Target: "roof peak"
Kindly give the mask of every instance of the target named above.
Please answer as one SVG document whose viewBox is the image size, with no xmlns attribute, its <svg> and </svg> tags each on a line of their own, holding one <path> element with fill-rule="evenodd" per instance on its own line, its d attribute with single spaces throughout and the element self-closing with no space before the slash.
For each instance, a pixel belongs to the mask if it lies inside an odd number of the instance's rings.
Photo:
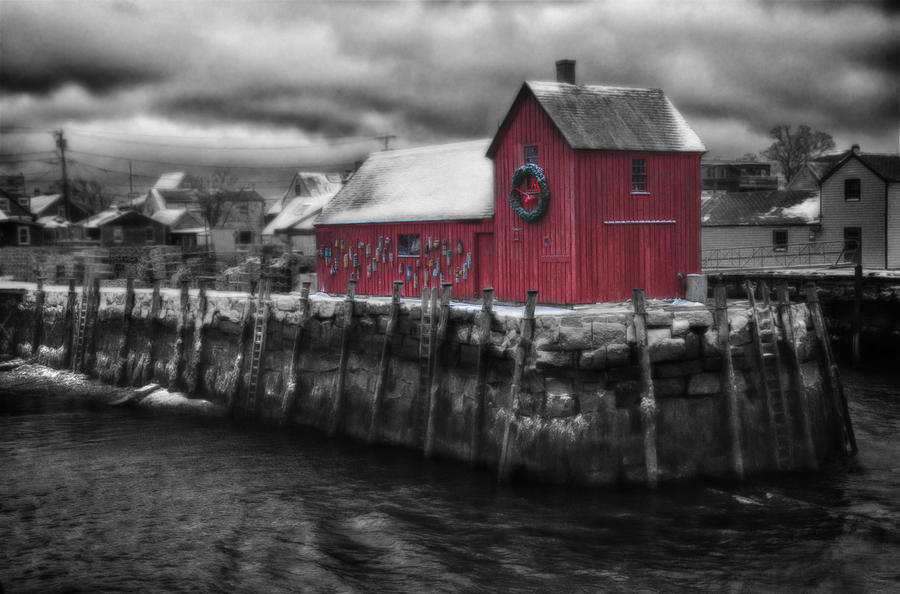
<svg viewBox="0 0 900 594">
<path fill-rule="evenodd" d="M 650 91 L 659 93 L 663 93 L 662 88 L 652 87 L 633 87 L 614 85 L 588 84 L 575 84 L 555 81 L 527 80 L 526 84 L 530 86 L 537 85 L 543 85 L 555 87 L 604 91 Z"/>
</svg>

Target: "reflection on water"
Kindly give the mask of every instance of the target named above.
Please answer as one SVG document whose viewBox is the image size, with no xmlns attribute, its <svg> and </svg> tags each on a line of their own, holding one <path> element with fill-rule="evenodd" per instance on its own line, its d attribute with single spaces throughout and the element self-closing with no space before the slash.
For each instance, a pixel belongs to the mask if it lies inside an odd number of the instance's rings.
<svg viewBox="0 0 900 594">
<path fill-rule="evenodd" d="M 414 453 L 391 449 L 371 450 L 352 443 L 329 441 L 319 435 L 235 427 L 219 421 L 152 416 L 135 410 L 84 410 L 61 398 L 39 401 L 0 394 L 0 580 L 7 591 L 406 591 L 493 591 L 777 590 L 900 591 L 900 378 L 845 372 L 861 452 L 853 462 L 833 466 L 821 474 L 755 481 L 753 486 L 707 485 L 663 489 L 659 492 L 583 490 L 523 485 L 497 487 L 491 474 L 454 463 L 424 462 Z"/>
</svg>

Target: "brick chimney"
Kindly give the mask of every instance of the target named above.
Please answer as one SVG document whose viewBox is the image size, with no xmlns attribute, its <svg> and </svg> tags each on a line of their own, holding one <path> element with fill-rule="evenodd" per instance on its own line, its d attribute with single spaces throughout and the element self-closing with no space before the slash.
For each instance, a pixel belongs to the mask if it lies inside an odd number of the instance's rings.
<svg viewBox="0 0 900 594">
<path fill-rule="evenodd" d="M 567 59 L 563 59 L 556 61 L 557 82 L 571 84 L 576 84 L 575 69 L 575 60 Z"/>
<path fill-rule="evenodd" d="M 852 144 L 851 149 L 852 153 L 856 155 L 860 154 L 860 145 L 858 144 Z"/>
</svg>

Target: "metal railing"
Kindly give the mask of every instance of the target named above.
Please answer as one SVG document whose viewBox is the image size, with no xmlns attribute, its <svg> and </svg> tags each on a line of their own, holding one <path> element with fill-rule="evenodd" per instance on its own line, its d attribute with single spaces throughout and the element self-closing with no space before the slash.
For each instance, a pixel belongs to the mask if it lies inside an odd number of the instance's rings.
<svg viewBox="0 0 900 594">
<path fill-rule="evenodd" d="M 723 248 L 703 250 L 701 254 L 701 266 L 704 271 L 717 270 L 746 270 L 836 267 L 852 266 L 859 261 L 859 251 L 855 240 L 839 240 L 835 241 L 786 244 L 776 247 L 772 245 Z"/>
</svg>

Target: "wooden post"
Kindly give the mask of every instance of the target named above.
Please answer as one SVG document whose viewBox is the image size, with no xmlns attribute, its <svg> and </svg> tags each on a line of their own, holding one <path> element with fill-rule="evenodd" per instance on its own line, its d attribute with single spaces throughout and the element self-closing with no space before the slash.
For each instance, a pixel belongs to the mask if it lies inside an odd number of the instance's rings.
<svg viewBox="0 0 900 594">
<path fill-rule="evenodd" d="M 172 358 L 173 358 L 169 380 L 170 387 L 178 388 L 182 386 L 185 362 L 184 357 L 188 321 L 189 303 L 189 287 L 187 279 L 182 279 L 180 283 L 180 315 L 177 322 L 176 329 L 176 341 L 174 346 Z"/>
<path fill-rule="evenodd" d="M 861 350 L 860 339 L 862 323 L 862 316 L 861 312 L 862 302 L 862 264 L 857 264 L 854 268 L 854 297 L 852 339 L 852 361 L 854 365 L 858 365 L 861 360 Z"/>
<path fill-rule="evenodd" d="M 512 475 L 513 466 L 511 449 L 517 432 L 517 417 L 520 406 L 520 393 L 522 380 L 527 357 L 530 350 L 534 327 L 534 313 L 538 291 L 528 289 L 523 318 L 521 324 L 521 335 L 515 356 L 515 364 L 510 392 L 510 403 L 504 429 L 498 466 L 498 482 L 504 483 L 509 481 Z"/>
<path fill-rule="evenodd" d="M 132 336 L 132 316 L 135 303 L 134 278 L 129 277 L 126 281 L 126 292 L 125 301 L 123 307 L 122 330 L 123 337 L 120 346 L 118 357 L 116 373 L 116 384 L 120 386 L 125 385 L 128 357 Z"/>
<path fill-rule="evenodd" d="M 647 333 L 645 297 L 644 289 L 633 289 L 634 325 L 638 357 L 641 373 L 641 388 L 640 411 L 647 483 L 650 487 L 655 488 L 658 484 L 657 430 L 656 426 L 657 416 L 657 408 L 653 383 Z"/>
<path fill-rule="evenodd" d="M 346 371 L 348 366 L 350 342 L 352 337 L 352 330 L 355 292 L 356 280 L 349 280 L 343 315 L 343 324 L 339 365 L 333 391 L 333 405 L 331 413 L 331 420 L 328 434 L 333 437 L 338 431 L 343 411 L 343 403 Z"/>
<path fill-rule="evenodd" d="M 74 334 L 74 327 L 76 300 L 75 279 L 69 279 L 68 286 L 68 291 L 65 315 L 65 332 L 63 346 L 63 369 L 71 369 Z"/>
<path fill-rule="evenodd" d="M 740 413 L 736 394 L 734 370 L 730 344 L 730 327 L 727 308 L 726 288 L 724 284 L 719 284 L 714 288 L 715 310 L 718 338 L 718 344 L 722 357 L 721 386 L 724 394 L 726 417 L 726 427 L 729 445 L 729 459 L 732 473 L 739 481 L 744 478 L 743 456 L 740 440 Z"/>
<path fill-rule="evenodd" d="M 447 329 L 449 314 L 449 305 L 452 294 L 452 282 L 443 282 L 440 299 L 440 317 L 433 344 L 432 366 L 431 371 L 431 384 L 429 392 L 426 431 L 423 451 L 425 458 L 430 458 L 433 454 L 435 435 L 435 417 L 440 389 L 441 376 L 443 371 L 442 356 L 443 347 Z"/>
<path fill-rule="evenodd" d="M 770 289 L 765 281 L 760 281 L 760 288 L 764 309 L 769 317 L 773 334 L 775 359 L 777 374 L 777 382 L 779 393 L 779 402 L 784 418 L 784 425 L 788 460 L 792 465 L 795 459 L 794 429 L 791 412 L 788 399 L 789 387 L 785 382 L 781 372 L 784 367 L 782 360 L 782 354 L 779 345 L 777 327 L 781 324 L 776 321 L 776 317 L 772 312 L 770 298 Z"/>
<path fill-rule="evenodd" d="M 306 281 L 301 283 L 300 314 L 294 337 L 289 380 L 282 403 L 281 417 L 280 422 L 282 426 L 288 424 L 293 414 L 299 390 L 300 363 L 305 326 L 309 318 L 310 306 L 309 302 L 310 282 Z"/>
<path fill-rule="evenodd" d="M 241 328 L 238 351 L 234 366 L 236 371 L 236 375 L 227 396 L 227 414 L 233 417 L 237 404 L 237 396 L 243 384 L 243 364 L 248 341 L 251 339 L 253 327 L 254 317 L 251 313 L 251 299 L 249 295 L 244 304 L 241 321 Z"/>
<path fill-rule="evenodd" d="M 808 401 L 800 367 L 800 362 L 793 330 L 793 318 L 790 303 L 788 284 L 782 283 L 777 288 L 778 309 L 780 322 L 784 335 L 784 342 L 787 347 L 789 363 L 791 370 L 791 381 L 794 393 L 796 394 L 799 411 L 801 438 L 806 459 L 805 466 L 810 469 L 815 469 L 818 465 L 811 431 Z"/>
<path fill-rule="evenodd" d="M 37 289 L 35 295 L 35 305 L 33 315 L 33 320 L 34 324 L 31 348 L 31 354 L 32 358 L 37 358 L 43 337 L 45 293 L 43 287 L 43 279 L 39 277 L 37 280 Z"/>
<path fill-rule="evenodd" d="M 761 335 L 759 318 L 753 286 L 749 280 L 744 280 L 744 287 L 748 301 L 750 315 L 749 322 L 749 328 L 754 351 L 759 382 L 762 386 L 766 416 L 767 430 L 771 445 L 771 461 L 774 468 L 779 469 L 778 441 L 772 393 L 769 387 L 769 376 L 766 364 Z"/>
<path fill-rule="evenodd" d="M 203 357 L 203 352 L 207 329 L 205 321 L 208 305 L 208 299 L 206 291 L 206 280 L 198 280 L 199 291 L 198 292 L 198 302 L 194 320 L 194 337 L 191 364 L 187 371 L 185 380 L 187 393 L 192 396 L 196 394 L 200 383 L 203 371 L 202 361 Z"/>
<path fill-rule="evenodd" d="M 83 370 L 86 374 L 90 374 L 90 369 L 96 370 L 96 347 L 99 324 L 99 310 L 101 298 L 100 287 L 100 278 L 96 277 L 92 279 L 92 293 L 88 315 L 88 319 L 90 326 L 90 337 L 85 350 L 88 355 L 87 359 L 90 361 L 90 366 L 84 365 L 88 368 Z"/>
<path fill-rule="evenodd" d="M 377 438 L 382 404 L 385 392 L 393 341 L 399 316 L 403 281 L 395 280 L 393 284 L 391 307 L 383 342 L 379 366 L 379 371 L 374 395 L 373 397 L 367 441 L 371 445 Z"/>
<path fill-rule="evenodd" d="M 831 396 L 831 406 L 835 419 L 838 424 L 837 432 L 839 433 L 844 452 L 847 447 L 854 453 L 858 450 L 846 399 L 842 386 L 839 370 L 834 358 L 828 334 L 825 320 L 818 300 L 817 289 L 813 282 L 806 286 L 807 301 L 815 332 L 821 348 L 821 355 L 819 359 L 820 366 Z"/>
<path fill-rule="evenodd" d="M 476 329 L 475 340 L 477 347 L 476 380 L 474 403 L 473 420 L 471 424 L 470 447 L 470 461 L 473 463 L 477 462 L 481 449 L 482 434 L 484 430 L 485 414 L 486 380 L 488 365 L 487 356 L 490 337 L 494 288 L 485 286 L 482 291 L 482 303 L 480 315 Z"/>
</svg>

